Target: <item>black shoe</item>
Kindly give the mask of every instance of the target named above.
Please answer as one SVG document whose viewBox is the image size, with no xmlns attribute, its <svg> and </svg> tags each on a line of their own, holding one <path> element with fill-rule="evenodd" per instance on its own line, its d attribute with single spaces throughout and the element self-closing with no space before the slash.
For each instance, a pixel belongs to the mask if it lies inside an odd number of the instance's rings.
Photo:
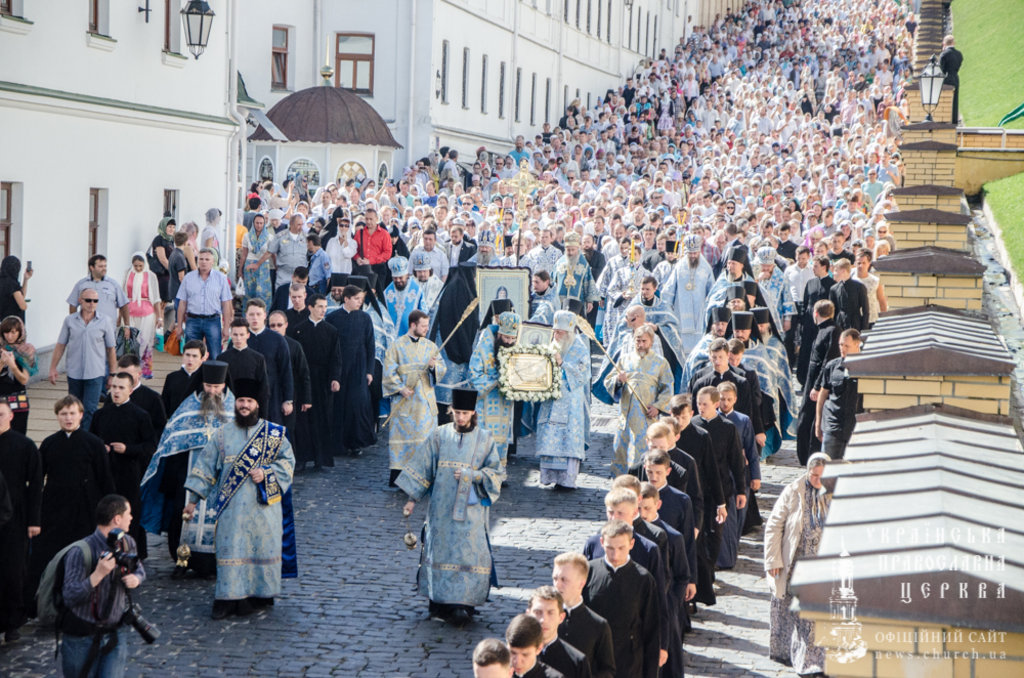
<svg viewBox="0 0 1024 678">
<path fill-rule="evenodd" d="M 388 485 L 389 488 L 397 488 L 398 486 L 395 482 L 401 473 L 401 469 L 390 469 L 390 473 Z"/>
<path fill-rule="evenodd" d="M 256 607 L 251 603 L 249 599 L 243 599 L 236 602 L 235 607 L 234 614 L 239 617 L 251 615 L 257 611 Z"/>
<path fill-rule="evenodd" d="M 357 448 L 348 450 L 348 456 L 352 458 L 359 458 L 362 454 L 362 450 Z"/>
<path fill-rule="evenodd" d="M 4 637 L 6 644 L 10 644 L 16 642 L 21 639 L 22 636 L 18 630 L 14 629 L 15 630 L 9 630 L 6 632 Z"/>
<path fill-rule="evenodd" d="M 263 598 L 261 597 L 251 597 L 247 600 L 254 608 L 261 609 L 271 607 L 274 605 L 275 599 L 272 597 Z"/>
<path fill-rule="evenodd" d="M 556 483 L 553 488 L 554 491 L 559 492 L 570 492 L 575 490 L 576 488 L 574 487 L 561 485 Z"/>
<path fill-rule="evenodd" d="M 235 606 L 233 601 L 221 600 L 215 600 L 212 611 L 211 618 L 215 620 L 221 620 L 227 618 L 234 610 Z"/>
<path fill-rule="evenodd" d="M 181 566 L 176 566 L 170 575 L 170 579 L 175 580 L 181 580 L 187 578 L 188 568 Z"/>
<path fill-rule="evenodd" d="M 460 606 L 453 610 L 448 617 L 447 622 L 458 628 L 462 628 L 471 621 L 471 617 L 469 613 L 465 608 Z"/>
</svg>

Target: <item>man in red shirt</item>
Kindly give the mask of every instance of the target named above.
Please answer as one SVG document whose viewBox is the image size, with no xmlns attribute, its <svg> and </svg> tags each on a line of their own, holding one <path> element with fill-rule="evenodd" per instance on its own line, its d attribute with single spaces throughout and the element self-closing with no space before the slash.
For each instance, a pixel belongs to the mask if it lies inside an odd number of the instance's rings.
<svg viewBox="0 0 1024 678">
<path fill-rule="evenodd" d="M 378 286 L 383 290 L 382 284 L 387 280 L 388 269 L 386 265 L 392 254 L 392 242 L 389 234 L 385 229 L 379 228 L 376 208 L 368 205 L 364 211 L 364 218 L 356 221 L 355 241 L 359 247 L 355 261 L 365 272 L 367 267 L 377 274 Z"/>
</svg>

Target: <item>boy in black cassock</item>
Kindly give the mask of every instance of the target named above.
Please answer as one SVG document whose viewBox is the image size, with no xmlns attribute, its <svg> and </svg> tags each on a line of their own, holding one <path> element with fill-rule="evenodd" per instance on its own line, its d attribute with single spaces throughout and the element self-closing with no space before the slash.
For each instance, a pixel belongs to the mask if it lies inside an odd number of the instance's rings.
<svg viewBox="0 0 1024 678">
<path fill-rule="evenodd" d="M 300 447 L 296 450 L 298 469 L 308 461 L 312 461 L 315 470 L 325 466 L 334 466 L 330 443 L 334 397 L 341 387 L 343 358 L 337 331 L 333 325 L 324 321 L 328 301 L 321 295 L 313 295 L 310 310 L 310 318 L 295 329 L 294 336 L 306 354 L 310 373 L 309 377 L 312 407 L 308 414 L 309 446 L 304 449 Z"/>
<path fill-rule="evenodd" d="M 302 345 L 288 334 L 287 315 L 282 311 L 273 311 L 268 318 L 268 327 L 284 339 L 288 349 L 293 387 L 293 398 L 295 406 L 291 414 L 285 417 L 284 424 L 288 430 L 288 434 L 293 441 L 293 448 L 296 448 L 295 441 L 303 448 L 310 448 L 309 418 L 312 405 L 311 380 L 307 358 Z M 297 455 L 299 449 L 295 449 Z"/>
<path fill-rule="evenodd" d="M 558 636 L 558 627 L 566 616 L 563 598 L 554 586 L 542 586 L 534 591 L 530 598 L 526 612 L 540 623 L 543 635 L 539 659 L 568 678 L 591 678 L 589 660 L 582 652 Z"/>
<path fill-rule="evenodd" d="M 247 343 L 249 348 L 263 356 L 266 368 L 268 396 L 267 409 L 261 410 L 268 421 L 284 425 L 286 417 L 290 417 L 294 410 L 294 387 L 291 370 L 291 360 L 286 341 L 275 332 L 266 330 L 266 307 L 261 299 L 250 299 L 246 306 L 246 319 L 250 332 Z"/>
<path fill-rule="evenodd" d="M 267 405 L 269 397 L 269 390 L 266 363 L 261 353 L 247 347 L 250 331 L 245 319 L 236 319 L 231 322 L 230 333 L 230 344 L 217 358 L 228 365 L 228 376 L 232 382 L 239 379 L 249 379 L 257 382 L 259 398 L 257 398 L 261 412 L 267 412 Z"/>
<path fill-rule="evenodd" d="M 185 343 L 182 353 L 182 367 L 174 372 L 169 373 L 165 379 L 161 397 L 164 407 L 164 411 L 168 417 L 173 417 L 178 407 L 192 392 L 190 388 L 193 376 L 200 368 L 207 355 L 205 345 L 201 340 L 192 340 Z"/>
<path fill-rule="evenodd" d="M 0 633 L 5 633 L 6 642 L 10 643 L 21 637 L 17 630 L 27 619 L 24 594 L 29 538 L 40 533 L 40 514 L 43 480 L 39 453 L 34 443 L 24 435 L 11 428 L 13 414 L 6 400 L 0 400 L 0 473 L 7 482 L 12 508 L 12 515 L 8 522 L 0 527 L 0 592 Z"/>
<path fill-rule="evenodd" d="M 116 492 L 128 500 L 134 515 L 142 515 L 140 484 L 143 472 L 156 448 L 157 439 L 149 416 L 142 408 L 130 401 L 130 396 L 134 382 L 130 372 L 118 372 L 110 378 L 109 399 L 94 415 L 89 430 L 105 443 Z M 139 521 L 134 521 L 128 532 L 136 542 L 139 557 L 144 560 L 148 555 L 146 534 Z"/>
<path fill-rule="evenodd" d="M 161 396 L 154 390 L 142 384 L 142 374 L 140 358 L 136 355 L 126 354 L 117 361 L 119 369 L 132 375 L 134 385 L 130 395 L 130 401 L 138 406 L 148 414 L 155 433 L 155 439 L 159 440 L 167 423 L 167 414 Z M 110 401 L 108 396 L 104 403 Z M 141 468 L 145 469 L 145 463 Z"/>
<path fill-rule="evenodd" d="M 661 644 L 661 627 L 658 611 L 659 591 L 652 575 L 630 559 L 630 551 L 634 542 L 632 525 L 619 520 L 611 520 L 602 528 L 600 540 L 605 556 L 590 561 L 590 576 L 582 596 L 586 604 L 609 622 L 612 632 L 617 678 L 658 678 Z"/>
<path fill-rule="evenodd" d="M 587 656 L 593 678 L 614 678 L 616 674 L 611 628 L 606 620 L 588 607 L 583 601 L 583 593 L 589 573 L 590 566 L 584 554 L 567 552 L 555 556 L 552 578 L 555 587 L 563 597 L 565 617 L 559 627 L 559 637 Z"/>
<path fill-rule="evenodd" d="M 370 387 L 374 380 L 375 352 L 374 330 L 371 318 L 362 308 L 366 293 L 361 285 L 368 285 L 368 281 L 360 276 L 350 276 L 348 285 L 344 288 L 342 307 L 326 316 L 325 321 L 337 330 L 342 356 L 340 387 L 338 394 L 333 400 L 333 423 L 331 440 L 336 451 L 357 457 L 362 448 L 368 447 L 375 442 L 375 418 L 372 405 Z"/>
<path fill-rule="evenodd" d="M 527 614 L 520 614 L 513 618 L 506 630 L 506 639 L 511 655 L 511 662 L 514 674 L 517 678 L 565 678 L 564 674 L 554 669 L 538 659 L 543 643 L 543 633 L 541 625 L 535 618 Z"/>
<path fill-rule="evenodd" d="M 104 443 L 96 436 L 80 428 L 85 411 L 81 402 L 76 396 L 68 395 L 58 400 L 54 407 L 61 430 L 47 437 L 40 446 L 41 468 L 46 481 L 42 494 L 40 534 L 32 540 L 30 574 L 27 591 L 35 591 L 42 573 L 48 563 L 59 550 L 76 540 L 90 535 L 95 529 L 94 515 L 96 507 L 102 497 L 116 492 Z M 34 610 L 34 601 L 28 601 L 29 606 Z"/>
</svg>

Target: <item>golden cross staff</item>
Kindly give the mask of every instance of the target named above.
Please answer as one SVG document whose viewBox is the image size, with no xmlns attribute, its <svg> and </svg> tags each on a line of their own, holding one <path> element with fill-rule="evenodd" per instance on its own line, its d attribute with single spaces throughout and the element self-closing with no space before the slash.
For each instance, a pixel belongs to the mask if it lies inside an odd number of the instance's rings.
<svg viewBox="0 0 1024 678">
<path fill-rule="evenodd" d="M 611 363 L 617 372 L 622 371 L 618 364 L 605 348 L 601 342 L 597 339 L 595 331 L 586 318 L 577 315 L 577 326 L 588 339 L 595 342 Z M 639 396 L 628 380 L 624 384 L 634 398 L 641 406 L 645 415 L 648 407 Z"/>
<path fill-rule="evenodd" d="M 445 346 L 461 326 L 475 310 L 479 306 L 480 298 L 476 297 L 466 308 L 455 326 L 437 349 L 431 359 L 438 357 Z M 381 430 L 386 427 L 396 413 L 401 404 L 407 400 L 403 398 L 392 409 L 389 415 L 381 426 Z M 426 370 L 429 363 L 429 359 L 422 369 Z"/>
<path fill-rule="evenodd" d="M 519 258 L 519 246 L 522 236 L 523 219 L 526 207 L 526 199 L 532 191 L 543 186 L 543 182 L 536 180 L 529 169 L 527 159 L 523 158 L 519 164 L 520 170 L 509 183 L 516 189 L 517 201 L 516 220 L 519 226 L 516 234 L 517 242 L 515 249 L 514 261 L 518 266 Z"/>
</svg>

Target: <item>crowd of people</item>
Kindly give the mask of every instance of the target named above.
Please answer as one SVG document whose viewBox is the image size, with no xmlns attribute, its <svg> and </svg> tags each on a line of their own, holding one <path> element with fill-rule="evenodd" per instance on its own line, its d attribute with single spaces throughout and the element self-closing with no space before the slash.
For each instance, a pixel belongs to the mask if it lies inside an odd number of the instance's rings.
<svg viewBox="0 0 1024 678">
<path fill-rule="evenodd" d="M 234 262 L 221 241 L 220 210 L 208 210 L 205 228 L 164 217 L 148 250 L 134 255 L 123 280 L 107 276 L 107 258 L 97 254 L 71 293 L 48 373 L 54 383 L 65 355 L 69 394 L 54 409 L 61 429 L 37 448 L 24 436 L 28 409 L 25 385 L 38 368 L 23 323 L 29 269 L 10 256 L 0 264 L 0 335 L 0 468 L 13 497 L 14 515 L 0 530 L 6 557 L 1 623 L 9 642 L 32 611 L 32 595 L 49 562 L 71 543 L 111 528 L 145 559 L 147 533 L 167 533 L 173 576 L 217 576 L 213 618 L 248 614 L 272 604 L 284 577 L 297 576 L 291 482 L 294 474 L 317 471 L 387 438 L 388 487 L 407 493 L 406 515 L 430 496 L 418 582 L 432 615 L 459 626 L 469 623 L 496 581 L 487 534 L 490 511 L 508 482 L 508 458 L 531 436 L 543 486 L 571 492 L 587 466 L 592 398 L 619 408 L 603 528 L 579 548 L 554 559 L 553 585 L 538 588 L 505 637 L 482 642 L 473 657 L 475 675 L 682 676 L 684 642 L 699 607 L 716 604 L 715 571 L 735 567 L 740 536 L 759 529 L 760 465 L 791 438 L 807 470 L 767 520 L 765 568 L 773 589 L 771 656 L 807 675 L 824 671 L 811 628 L 789 612 L 788 579 L 793 559 L 814 551 L 828 501 L 819 479 L 824 462 L 842 457 L 856 420 L 857 384 L 843 365 L 888 302 L 872 263 L 898 248 L 885 220 L 903 178 L 898 143 L 912 61 L 911 18 L 901 3 L 757 1 L 694 31 L 588 109 L 575 101 L 556 124 L 500 153 L 481 148 L 468 164 L 451 148 L 421 159 L 393 181 L 331 183 L 311 191 L 305 179 L 254 183 L 235 230 Z M 549 352 L 560 381 L 558 396 L 524 404 L 509 395 L 501 376 L 526 322 L 550 327 Z M 528 269 L 531 297 L 518 309 L 507 294 L 481 298 L 478 269 Z M 159 394 L 144 385 L 160 347 L 182 357 Z M 128 574 L 96 557 L 97 581 Z M 89 634 L 113 632 L 94 618 Z"/>
</svg>

